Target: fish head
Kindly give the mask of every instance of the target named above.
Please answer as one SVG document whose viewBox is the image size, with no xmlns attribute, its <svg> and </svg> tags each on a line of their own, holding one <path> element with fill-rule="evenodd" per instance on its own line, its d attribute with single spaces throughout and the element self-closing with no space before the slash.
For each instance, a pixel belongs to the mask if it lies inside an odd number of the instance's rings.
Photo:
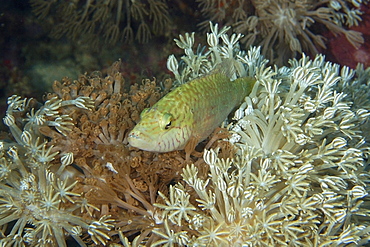
<svg viewBox="0 0 370 247">
<path fill-rule="evenodd" d="M 128 135 L 128 141 L 131 146 L 147 151 L 158 152 L 168 152 L 183 149 L 190 138 L 190 126 L 186 124 L 183 118 L 170 111 L 160 110 L 155 107 L 144 109 L 140 116 L 140 121 Z"/>
</svg>

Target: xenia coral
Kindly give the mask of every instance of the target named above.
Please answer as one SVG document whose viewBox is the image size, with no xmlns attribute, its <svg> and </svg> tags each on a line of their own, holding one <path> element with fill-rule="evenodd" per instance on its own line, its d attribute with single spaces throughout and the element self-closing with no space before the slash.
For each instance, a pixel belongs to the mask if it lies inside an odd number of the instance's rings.
<svg viewBox="0 0 370 247">
<path fill-rule="evenodd" d="M 219 149 L 204 150 L 204 158 L 209 170 L 207 174 L 192 165 L 188 165 L 182 172 L 183 182 L 170 186 L 169 195 L 160 194 L 164 201 L 155 205 L 163 210 L 164 229 L 156 228 L 152 231 L 161 237 L 153 246 L 300 246 L 356 246 L 364 244 L 370 240 L 369 211 L 369 178 L 368 169 L 369 147 L 362 135 L 360 127 L 369 117 L 369 105 L 363 105 L 362 109 L 352 105 L 345 91 L 337 91 L 345 85 L 361 83 L 369 90 L 370 69 L 356 71 L 325 61 L 323 56 L 318 54 L 313 61 L 304 55 L 300 60 L 291 60 L 288 67 L 274 68 L 266 67 L 267 61 L 261 56 L 259 48 L 251 48 L 247 53 L 237 50 L 236 40 L 223 33 L 220 38 L 226 45 L 213 46 L 218 39 L 209 39 L 209 52 L 205 51 L 202 61 L 207 61 L 211 64 L 216 55 L 214 51 L 220 50 L 219 57 L 223 59 L 233 57 L 239 71 L 243 68 L 245 73 L 255 77 L 257 81 L 253 91 L 235 112 L 235 116 L 227 127 L 232 134 L 228 140 L 235 145 L 236 153 L 232 158 L 222 158 L 218 156 Z M 192 58 L 190 50 L 185 50 L 186 55 L 181 59 L 191 65 L 200 57 Z M 212 32 L 207 37 L 217 36 L 217 26 L 211 26 Z M 236 48 L 234 54 L 225 51 L 230 51 Z M 188 74 L 189 68 L 183 70 Z M 176 77 L 181 78 L 181 73 Z"/>
<path fill-rule="evenodd" d="M 68 167 L 73 163 L 73 153 L 65 153 L 58 157 L 58 153 L 39 132 L 39 126 L 47 126 L 62 134 L 69 130 L 72 124 L 70 116 L 60 114 L 63 108 L 71 106 L 88 110 L 91 106 L 91 100 L 85 97 L 79 97 L 73 100 L 63 102 L 59 99 L 52 98 L 36 110 L 37 102 L 17 96 L 13 96 L 8 99 L 8 107 L 4 121 L 12 134 L 14 141 L 3 140 L 0 144 L 0 212 L 1 238 L 0 242 L 2 246 L 23 246 L 27 244 L 31 246 L 67 246 L 64 238 L 66 234 L 72 237 L 82 246 L 86 246 L 83 240 L 86 233 L 96 244 L 104 243 L 109 239 L 108 232 L 113 228 L 112 220 L 109 215 L 103 215 L 97 220 L 90 216 L 97 208 L 89 204 L 82 194 L 73 192 L 76 182 L 73 177 L 75 172 Z M 20 126 L 22 119 L 25 123 L 22 129 Z M 87 217 L 83 217 L 83 214 L 88 212 Z"/>
<path fill-rule="evenodd" d="M 246 52 L 240 49 L 241 34 L 227 34 L 229 28 L 211 24 L 211 31 L 207 36 L 208 47 L 194 49 L 194 34 L 186 34 L 175 41 L 186 52 L 179 63 L 174 55 L 170 55 L 167 66 L 175 75 L 174 85 L 185 83 L 191 79 L 209 73 L 226 59 L 233 64 L 232 79 L 244 76 L 254 77 L 257 81 L 252 91 L 225 124 L 228 135 L 215 132 L 201 158 L 192 156 L 192 164 L 186 164 L 184 150 L 160 154 L 143 151 L 127 146 L 127 134 L 139 120 L 141 110 L 151 106 L 172 88 L 172 81 L 143 80 L 141 84 L 132 84 L 123 79 L 121 62 L 114 63 L 105 76 L 98 72 L 82 75 L 77 79 L 64 78 L 53 85 L 53 92 L 46 95 L 44 104 L 14 95 L 9 98 L 4 122 L 9 128 L 8 138 L 3 138 L 0 147 L 0 244 L 7 246 L 66 246 L 71 239 L 80 245 L 143 246 L 303 246 L 353 246 L 367 243 L 370 237 L 369 214 L 369 176 L 368 171 L 369 147 L 361 130 L 368 122 L 370 106 L 368 98 L 370 70 L 359 67 L 355 71 L 326 61 L 321 54 L 311 61 L 305 54 L 300 60 L 291 60 L 288 67 L 267 67 L 267 61 L 261 54 L 260 48 L 252 47 Z"/>
<path fill-rule="evenodd" d="M 129 43 L 135 39 L 143 43 L 147 43 L 153 34 L 158 35 L 163 34 L 169 21 L 167 6 L 163 0 L 138 0 L 134 1 L 126 0 L 98 1 L 100 0 L 73 1 L 53 0 L 54 1 L 44 0 L 31 0 L 31 4 L 34 12 L 40 19 L 52 18 L 54 24 L 51 34 L 54 37 L 59 38 L 65 35 L 70 39 L 75 40 L 82 38 L 90 43 L 99 42 L 101 36 L 106 43 L 115 44 L 118 40 Z"/>
<path fill-rule="evenodd" d="M 42 104 L 32 99 L 24 99 L 15 95 L 8 98 L 8 107 L 4 122 L 10 129 L 9 137 L 1 141 L 0 186 L 0 203 L 1 243 L 7 246 L 25 245 L 36 246 L 66 246 L 66 239 L 72 239 L 82 247 L 91 243 L 107 245 L 119 241 L 119 236 L 130 237 L 139 234 L 149 243 L 148 236 L 155 240 L 157 235 L 151 235 L 151 230 L 160 220 L 160 216 L 153 205 L 156 201 L 158 189 L 165 193 L 169 184 L 180 179 L 180 170 L 184 167 L 185 152 L 177 152 L 158 154 L 130 149 L 127 144 L 127 134 L 139 119 L 140 112 L 146 107 L 153 105 L 163 94 L 168 92 L 172 84 L 171 80 L 166 80 L 157 85 L 156 81 L 145 80 L 140 84 L 131 85 L 122 78 L 122 62 L 115 62 L 108 71 L 108 75 L 103 78 L 100 72 L 95 72 L 90 75 L 81 75 L 76 81 L 66 77 L 53 83 L 53 92 L 45 96 L 46 101 Z"/>
<path fill-rule="evenodd" d="M 342 0 L 320 1 L 294 1 L 284 0 L 262 1 L 234 0 L 230 1 L 222 0 L 198 0 L 202 12 L 208 19 L 201 24 L 206 25 L 209 20 L 233 26 L 235 31 L 245 34 L 245 37 L 240 41 L 248 47 L 252 45 L 257 45 L 262 47 L 262 54 L 269 59 L 272 63 L 280 65 L 285 64 L 291 58 L 298 56 L 302 51 L 314 55 L 319 53 L 321 49 L 326 49 L 326 40 L 320 33 L 329 31 L 337 35 L 345 35 L 352 45 L 357 48 L 364 42 L 361 33 L 351 30 L 347 30 L 346 27 L 357 26 L 361 19 L 361 4 L 366 4 L 368 0 L 360 1 Z"/>
</svg>

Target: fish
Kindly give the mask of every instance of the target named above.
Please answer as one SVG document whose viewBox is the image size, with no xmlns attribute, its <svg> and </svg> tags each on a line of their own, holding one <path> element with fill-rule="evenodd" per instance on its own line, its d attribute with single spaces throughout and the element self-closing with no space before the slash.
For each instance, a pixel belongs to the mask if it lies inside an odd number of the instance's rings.
<svg viewBox="0 0 370 247">
<path fill-rule="evenodd" d="M 167 152 L 184 149 L 189 159 L 191 151 L 194 151 L 197 144 L 207 138 L 227 117 L 236 106 L 241 103 L 244 98 L 249 95 L 255 83 L 255 79 L 250 77 L 241 77 L 234 80 L 230 80 L 230 69 L 218 68 L 206 75 L 194 79 L 176 88 L 164 96 L 156 103 L 152 107 L 144 109 L 141 113 L 139 123 L 128 133 L 128 141 L 131 146 L 142 150 L 154 152 Z"/>
</svg>

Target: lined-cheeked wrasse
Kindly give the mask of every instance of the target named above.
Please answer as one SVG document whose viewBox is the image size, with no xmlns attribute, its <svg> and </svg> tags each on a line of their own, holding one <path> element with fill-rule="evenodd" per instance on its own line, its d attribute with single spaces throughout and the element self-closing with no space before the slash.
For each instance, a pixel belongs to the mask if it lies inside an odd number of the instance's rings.
<svg viewBox="0 0 370 247">
<path fill-rule="evenodd" d="M 206 75 L 195 79 L 178 87 L 166 95 L 150 108 L 144 109 L 140 115 L 140 121 L 129 134 L 128 141 L 131 146 L 147 151 L 160 152 L 167 152 L 178 150 L 185 149 L 188 158 L 198 143 L 208 137 L 216 127 L 217 127 L 226 119 L 229 114 L 251 91 L 255 83 L 255 79 L 248 77 L 243 77 L 232 81 L 225 70 L 218 68 Z"/>
</svg>

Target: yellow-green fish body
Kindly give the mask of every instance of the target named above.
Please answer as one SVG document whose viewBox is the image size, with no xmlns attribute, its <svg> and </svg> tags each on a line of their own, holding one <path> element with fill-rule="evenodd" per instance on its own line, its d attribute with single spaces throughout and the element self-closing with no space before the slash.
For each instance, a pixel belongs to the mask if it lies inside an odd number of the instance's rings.
<svg viewBox="0 0 370 247">
<path fill-rule="evenodd" d="M 250 92 L 254 84 L 255 80 L 247 77 L 240 78 L 233 81 L 222 71 L 216 71 L 208 75 L 193 80 L 188 83 L 182 85 L 166 95 L 150 108 L 145 109 L 140 115 L 141 119 L 140 121 L 129 134 L 128 140 L 130 145 L 146 151 L 165 152 L 184 149 L 186 145 L 191 145 L 190 150 L 194 148 L 196 144 L 208 137 L 216 127 L 218 127 L 226 118 L 233 108 L 237 106 Z"/>
</svg>

